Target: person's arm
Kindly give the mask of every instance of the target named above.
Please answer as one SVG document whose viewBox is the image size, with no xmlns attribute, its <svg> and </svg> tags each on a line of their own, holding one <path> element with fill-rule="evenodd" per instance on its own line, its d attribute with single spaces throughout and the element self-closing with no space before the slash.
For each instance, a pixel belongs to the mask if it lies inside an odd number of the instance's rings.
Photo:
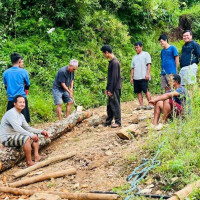
<svg viewBox="0 0 200 200">
<path fill-rule="evenodd" d="M 71 80 L 70 87 L 70 91 L 72 91 L 73 93 L 73 88 L 74 82 L 75 81 Z"/>
<path fill-rule="evenodd" d="M 195 42 L 193 46 L 194 50 L 194 54 L 197 58 L 199 62 L 200 56 L 200 48 L 199 44 Z"/>
<path fill-rule="evenodd" d="M 31 127 L 29 125 L 26 121 L 24 116 L 23 115 L 22 128 L 27 131 L 32 133 L 41 134 L 42 132 L 42 130 Z"/>
<path fill-rule="evenodd" d="M 133 84 L 134 71 L 134 68 L 132 68 L 131 71 L 130 83 Z"/>
<path fill-rule="evenodd" d="M 177 72 L 178 73 L 179 60 L 179 56 L 175 56 L 175 61 Z"/>
<path fill-rule="evenodd" d="M 3 83 L 5 87 L 6 91 L 7 89 L 7 83 L 6 78 L 4 72 L 3 74 Z"/>
<path fill-rule="evenodd" d="M 147 73 L 145 77 L 146 80 L 149 80 L 150 78 L 151 64 L 152 63 L 148 63 L 147 66 Z"/>
<path fill-rule="evenodd" d="M 163 101 L 167 99 L 172 98 L 174 96 L 179 96 L 180 94 L 178 92 L 174 91 L 172 92 L 166 93 L 160 96 L 156 97 L 148 102 L 154 104 L 159 101 Z"/>
<path fill-rule="evenodd" d="M 70 97 L 73 97 L 73 94 L 70 90 L 66 85 L 65 83 L 61 83 L 61 85 L 65 91 L 67 91 L 69 93 Z"/>
<path fill-rule="evenodd" d="M 29 87 L 30 86 L 30 82 L 28 72 L 24 69 L 25 70 L 25 74 L 24 79 L 25 86 Z"/>
</svg>

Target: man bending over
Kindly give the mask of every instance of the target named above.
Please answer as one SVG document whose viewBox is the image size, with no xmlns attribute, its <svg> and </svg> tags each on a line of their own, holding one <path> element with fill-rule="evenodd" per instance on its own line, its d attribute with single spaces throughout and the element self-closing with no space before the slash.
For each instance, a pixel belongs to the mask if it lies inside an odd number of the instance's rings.
<svg viewBox="0 0 200 200">
<path fill-rule="evenodd" d="M 176 74 L 172 74 L 169 78 L 169 85 L 174 89 L 162 95 L 157 97 L 152 100 L 149 102 L 155 105 L 154 110 L 154 116 L 153 125 L 157 126 L 160 116 L 161 112 L 163 112 L 163 123 L 167 123 L 166 122 L 171 112 L 174 110 L 175 115 L 178 116 L 180 115 L 188 109 L 189 109 L 190 103 L 190 97 L 187 91 L 184 87 L 180 85 L 181 81 L 181 80 L 180 76 Z"/>
<path fill-rule="evenodd" d="M 49 136 L 48 132 L 44 130 L 43 131 L 41 130 L 30 127 L 26 121 L 24 116 L 21 112 L 25 107 L 25 99 L 22 95 L 18 95 L 13 98 L 14 103 L 14 107 L 8 111 L 6 112 L 1 121 L 0 133 L 0 137 L 3 145 L 7 147 L 16 147 L 18 148 L 22 146 L 25 153 L 26 160 L 27 166 L 35 165 L 34 164 L 31 157 L 31 151 L 33 147 L 34 155 L 34 159 L 36 163 L 38 161 L 42 158 L 39 154 L 39 139 L 37 134 L 41 134 L 48 138 Z"/>
</svg>

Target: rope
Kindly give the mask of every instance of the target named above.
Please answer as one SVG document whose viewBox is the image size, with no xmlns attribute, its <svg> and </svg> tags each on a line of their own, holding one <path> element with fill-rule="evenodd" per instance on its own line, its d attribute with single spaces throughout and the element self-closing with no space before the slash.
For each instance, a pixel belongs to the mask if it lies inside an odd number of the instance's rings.
<svg viewBox="0 0 200 200">
<path fill-rule="evenodd" d="M 136 189 L 136 194 L 140 194 L 141 192 L 141 191 L 138 187 L 138 185 L 143 178 L 148 174 L 148 172 L 154 168 L 155 168 L 161 164 L 162 163 L 158 160 L 156 160 L 160 152 L 160 150 L 163 145 L 165 141 L 165 139 L 159 146 L 155 155 L 152 159 L 147 159 L 143 158 L 142 160 L 142 164 L 134 169 L 132 173 L 128 176 L 126 180 L 128 181 L 132 180 L 131 185 L 131 189 L 130 189 L 126 191 L 125 190 L 125 194 L 130 194 L 128 193 L 135 191 Z M 135 196 L 134 194 L 126 197 L 125 200 L 128 200 Z"/>
</svg>

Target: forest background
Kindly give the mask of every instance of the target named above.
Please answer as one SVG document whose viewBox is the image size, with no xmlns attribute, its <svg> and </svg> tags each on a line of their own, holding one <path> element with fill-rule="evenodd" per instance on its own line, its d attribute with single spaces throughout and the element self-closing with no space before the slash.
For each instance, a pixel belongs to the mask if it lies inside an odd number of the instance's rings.
<svg viewBox="0 0 200 200">
<path fill-rule="evenodd" d="M 183 43 L 181 33 L 183 29 L 192 29 L 195 39 L 200 39 L 200 3 L 196 0 L 90 0 L 2 0 L 0 4 L 0 76 L 2 77 L 3 72 L 11 66 L 10 59 L 11 52 L 19 52 L 24 58 L 25 63 L 24 68 L 28 70 L 30 78 L 31 84 L 28 96 L 29 105 L 31 112 L 32 123 L 56 120 L 55 108 L 51 91 L 52 85 L 56 74 L 59 68 L 67 65 L 71 59 L 78 59 L 80 64 L 79 68 L 76 72 L 74 90 L 76 102 L 86 108 L 95 107 L 106 104 L 106 97 L 104 93 L 106 82 L 108 61 L 104 58 L 100 49 L 103 44 L 108 44 L 112 46 L 114 53 L 121 63 L 121 67 L 123 82 L 122 97 L 122 101 L 133 100 L 133 88 L 130 84 L 130 68 L 132 57 L 135 55 L 134 46 L 135 41 L 142 41 L 144 44 L 144 50 L 148 51 L 152 57 L 152 79 L 150 82 L 150 90 L 152 94 L 160 93 L 160 54 L 161 48 L 157 39 L 161 33 L 166 33 L 170 38 L 170 43 L 175 45 L 180 53 Z M 0 119 L 6 111 L 7 98 L 2 78 L 0 80 Z M 54 27 L 55 31 L 50 34 L 46 32 Z"/>
</svg>

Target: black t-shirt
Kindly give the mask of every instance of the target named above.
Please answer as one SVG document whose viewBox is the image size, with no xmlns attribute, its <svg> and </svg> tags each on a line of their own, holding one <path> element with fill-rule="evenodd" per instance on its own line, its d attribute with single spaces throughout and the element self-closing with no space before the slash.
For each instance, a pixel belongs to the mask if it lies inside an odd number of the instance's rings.
<svg viewBox="0 0 200 200">
<path fill-rule="evenodd" d="M 56 89 L 64 90 L 62 86 L 61 87 L 61 83 L 65 83 L 67 87 L 69 87 L 71 83 L 72 80 L 74 80 L 74 72 L 70 72 L 66 69 L 68 69 L 68 66 L 64 66 L 66 67 L 62 67 L 61 70 L 60 68 L 57 74 L 56 75 L 55 80 L 53 84 L 53 88 Z"/>
</svg>

